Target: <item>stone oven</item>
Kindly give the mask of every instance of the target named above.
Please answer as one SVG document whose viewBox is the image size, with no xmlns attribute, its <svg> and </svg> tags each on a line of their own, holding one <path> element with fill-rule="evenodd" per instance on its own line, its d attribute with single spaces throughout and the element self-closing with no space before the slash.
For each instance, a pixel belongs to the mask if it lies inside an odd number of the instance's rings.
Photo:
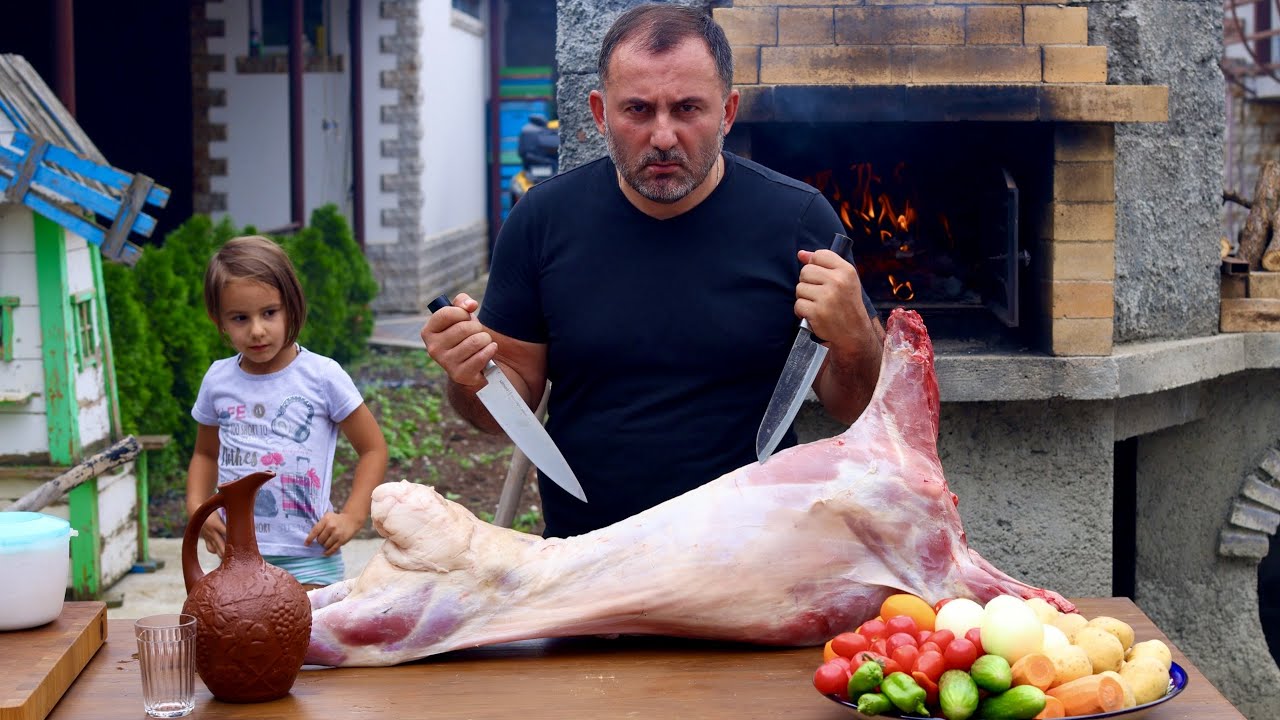
<svg viewBox="0 0 1280 720">
<path fill-rule="evenodd" d="M 1224 99 L 1221 4 L 1204 0 L 1127 0 L 1063 4 L 1021 0 L 736 0 L 729 2 L 684 2 L 711 10 L 732 43 L 741 108 L 726 147 L 821 188 L 860 244 L 859 268 L 878 306 L 917 306 L 936 339 L 942 400 L 941 457 L 973 546 L 1006 571 L 1073 596 L 1129 595 L 1164 629 L 1238 708 L 1255 719 L 1280 716 L 1280 672 L 1272 662 L 1258 621 L 1257 564 L 1280 520 L 1280 333 L 1218 334 Z M 564 169 L 605 152 L 586 107 L 600 39 L 614 16 L 640 0 L 558 0 L 558 101 Z M 796 422 L 803 439 L 841 431 L 809 404 Z"/>
</svg>

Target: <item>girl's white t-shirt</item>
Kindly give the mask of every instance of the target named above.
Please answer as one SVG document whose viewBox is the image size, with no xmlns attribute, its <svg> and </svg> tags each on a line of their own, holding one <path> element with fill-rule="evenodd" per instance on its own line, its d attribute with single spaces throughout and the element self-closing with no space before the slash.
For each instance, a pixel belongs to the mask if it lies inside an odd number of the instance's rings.
<svg viewBox="0 0 1280 720">
<path fill-rule="evenodd" d="M 199 424 L 219 427 L 218 484 L 223 485 L 251 473 L 266 470 L 277 475 L 257 492 L 254 512 L 255 528 L 260 552 L 265 555 L 323 556 L 324 546 L 314 542 L 308 547 L 302 544 L 315 523 L 331 508 L 330 494 L 338 425 L 364 402 L 349 375 L 333 360 L 300 348 L 297 356 L 285 369 L 265 375 L 248 374 L 239 365 L 240 355 L 215 361 L 207 371 L 190 414 Z"/>
</svg>

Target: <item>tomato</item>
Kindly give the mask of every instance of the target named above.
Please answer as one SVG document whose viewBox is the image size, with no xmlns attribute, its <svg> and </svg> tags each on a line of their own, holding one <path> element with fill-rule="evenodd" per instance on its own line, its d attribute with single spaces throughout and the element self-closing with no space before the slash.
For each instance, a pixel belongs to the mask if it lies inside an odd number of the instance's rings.
<svg viewBox="0 0 1280 720">
<path fill-rule="evenodd" d="M 926 630 L 919 630 L 916 635 L 918 645 L 928 641 L 930 636 L 933 634 L 932 631 Z"/>
<path fill-rule="evenodd" d="M 885 644 L 888 655 L 892 657 L 894 652 L 900 647 L 907 646 L 916 647 L 916 640 L 912 635 L 905 633 L 896 633 L 888 638 L 885 642 Z"/>
<path fill-rule="evenodd" d="M 936 603 L 933 607 L 935 614 L 946 604 L 955 598 L 943 598 Z"/>
<path fill-rule="evenodd" d="M 865 621 L 856 631 L 871 640 L 881 639 L 886 637 L 886 626 L 884 622 L 878 619 Z"/>
<path fill-rule="evenodd" d="M 948 669 L 956 669 L 968 671 L 979 655 L 977 647 L 967 638 L 955 638 L 943 651 L 944 660 Z"/>
<path fill-rule="evenodd" d="M 899 663 L 892 659 L 888 659 L 884 664 L 883 671 L 884 676 L 887 677 L 894 672 L 905 672 L 909 669 L 903 667 Z"/>
<path fill-rule="evenodd" d="M 920 651 L 914 645 L 903 645 L 895 650 L 892 656 L 892 660 L 903 668 L 914 668 Z"/>
<path fill-rule="evenodd" d="M 870 649 L 877 654 L 888 657 L 890 653 L 887 647 L 887 640 L 883 638 L 871 641 Z"/>
<path fill-rule="evenodd" d="M 985 653 L 980 637 L 980 628 L 975 627 L 968 630 L 965 634 L 965 638 L 972 642 L 976 648 L 979 657 Z"/>
<path fill-rule="evenodd" d="M 915 620 L 911 616 L 905 615 L 899 615 L 890 618 L 886 621 L 886 632 L 890 635 L 898 633 L 905 633 L 915 635 L 918 631 Z"/>
<path fill-rule="evenodd" d="M 955 638 L 954 633 L 950 630 L 944 629 L 934 631 L 927 641 L 937 645 L 944 652 L 948 645 Z"/>
<path fill-rule="evenodd" d="M 947 668 L 942 654 L 936 651 L 922 651 L 917 658 L 913 670 L 922 672 L 936 682 Z"/>
<path fill-rule="evenodd" d="M 865 636 L 855 632 L 846 632 L 836 636 L 828 644 L 835 654 L 848 658 L 853 658 L 860 652 L 867 650 L 870 646 L 870 639 Z"/>
<path fill-rule="evenodd" d="M 837 695 L 843 698 L 847 696 L 847 687 L 850 674 L 846 668 L 834 662 L 827 662 L 820 666 L 815 672 L 813 680 L 815 688 L 824 695 Z"/>
<path fill-rule="evenodd" d="M 917 629 L 934 629 L 936 614 L 932 606 L 919 597 L 904 593 L 891 595 L 885 599 L 880 608 L 881 616 L 886 619 L 901 615 L 908 615 L 914 620 Z"/>
<path fill-rule="evenodd" d="M 864 663 L 868 661 L 874 661 L 880 664 L 883 668 L 889 659 L 872 651 L 864 651 L 857 654 L 851 662 L 851 667 L 859 667 Z"/>
<path fill-rule="evenodd" d="M 935 643 L 927 641 L 924 643 L 920 644 L 919 649 L 922 653 L 931 651 L 941 654 L 942 648 Z"/>
<path fill-rule="evenodd" d="M 856 669 L 853 665 L 851 659 L 839 656 L 835 656 L 831 661 L 826 661 L 841 666 L 851 674 Z"/>
</svg>

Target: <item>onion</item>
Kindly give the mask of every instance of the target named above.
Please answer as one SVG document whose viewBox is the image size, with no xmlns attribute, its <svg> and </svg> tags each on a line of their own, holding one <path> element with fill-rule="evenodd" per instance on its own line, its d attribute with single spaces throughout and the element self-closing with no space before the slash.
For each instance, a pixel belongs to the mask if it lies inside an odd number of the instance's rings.
<svg viewBox="0 0 1280 720">
<path fill-rule="evenodd" d="M 968 630 L 975 627 L 980 627 L 984 613 L 983 607 L 972 600 L 965 598 L 956 598 L 946 603 L 938 610 L 935 622 L 935 631 L 945 629 L 952 631 L 955 637 L 963 637 Z"/>
<path fill-rule="evenodd" d="M 985 653 L 1000 655 L 1011 664 L 1027 654 L 1041 651 L 1044 640 L 1044 625 L 1034 611 L 1018 597 L 1003 595 L 994 598 L 987 603 L 981 623 L 981 640 Z"/>
<path fill-rule="evenodd" d="M 1060 647 L 1064 647 L 1071 644 L 1063 631 L 1054 625 L 1044 624 L 1043 629 L 1044 637 L 1042 645 L 1042 649 L 1046 651 Z"/>
</svg>

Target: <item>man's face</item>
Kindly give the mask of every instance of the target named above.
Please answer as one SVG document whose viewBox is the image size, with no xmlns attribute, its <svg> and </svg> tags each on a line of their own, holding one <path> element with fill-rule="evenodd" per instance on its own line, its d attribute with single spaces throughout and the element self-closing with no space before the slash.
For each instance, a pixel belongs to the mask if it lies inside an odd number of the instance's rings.
<svg viewBox="0 0 1280 720">
<path fill-rule="evenodd" d="M 633 41 L 617 46 L 610 63 L 609 79 L 602 97 L 593 93 L 592 106 L 598 126 L 603 131 L 610 156 L 627 184 L 650 201 L 667 204 L 680 201 L 705 180 L 719 156 L 727 126 L 726 97 L 711 54 L 702 40 L 692 37 L 661 55 L 652 55 Z"/>
</svg>

